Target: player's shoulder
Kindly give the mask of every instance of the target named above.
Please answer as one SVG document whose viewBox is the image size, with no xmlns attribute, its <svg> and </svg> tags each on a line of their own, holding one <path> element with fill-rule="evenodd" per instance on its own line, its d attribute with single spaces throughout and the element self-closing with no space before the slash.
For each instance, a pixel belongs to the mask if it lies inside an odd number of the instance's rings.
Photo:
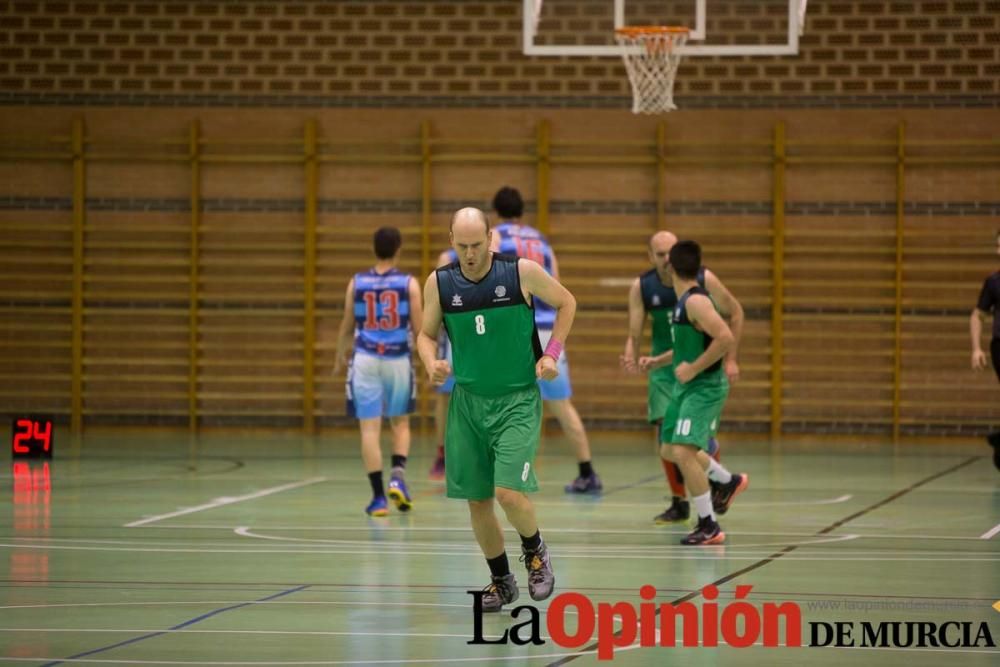
<svg viewBox="0 0 1000 667">
<path fill-rule="evenodd" d="M 689 306 L 693 305 L 697 307 L 703 304 L 712 303 L 712 299 L 708 291 L 704 288 L 700 286 L 695 286 L 686 293 L 685 297 L 686 304 Z"/>
</svg>

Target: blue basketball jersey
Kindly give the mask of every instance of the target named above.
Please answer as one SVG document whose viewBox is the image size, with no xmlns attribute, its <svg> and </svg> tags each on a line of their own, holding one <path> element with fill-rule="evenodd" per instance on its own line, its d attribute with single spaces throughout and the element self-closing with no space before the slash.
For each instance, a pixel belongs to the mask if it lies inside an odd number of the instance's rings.
<svg viewBox="0 0 1000 667">
<path fill-rule="evenodd" d="M 549 274 L 553 274 L 553 251 L 545 236 L 531 226 L 502 221 L 493 231 L 500 236 L 500 244 L 499 253 L 508 254 L 534 261 L 542 265 Z M 535 318 L 536 326 L 540 329 L 552 329 L 555 319 L 555 309 L 535 296 L 534 300 Z"/>
<path fill-rule="evenodd" d="M 409 321 L 410 317 L 409 284 L 411 276 L 394 269 L 384 274 L 378 274 L 372 268 L 368 272 L 356 274 L 354 278 L 354 311 L 356 323 L 355 350 L 386 357 L 396 357 L 410 354 L 410 340 Z"/>
</svg>

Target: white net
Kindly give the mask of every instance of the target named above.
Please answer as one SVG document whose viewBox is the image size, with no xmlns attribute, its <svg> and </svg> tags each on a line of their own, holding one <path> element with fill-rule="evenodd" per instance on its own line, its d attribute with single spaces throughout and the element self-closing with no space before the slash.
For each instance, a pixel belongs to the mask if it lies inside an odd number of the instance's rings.
<svg viewBox="0 0 1000 667">
<path fill-rule="evenodd" d="M 682 56 L 675 50 L 687 41 L 689 31 L 684 28 L 660 27 L 631 27 L 616 30 L 616 42 L 623 47 L 622 55 L 633 92 L 633 113 L 663 113 L 677 109 L 673 101 L 674 82 Z"/>
</svg>

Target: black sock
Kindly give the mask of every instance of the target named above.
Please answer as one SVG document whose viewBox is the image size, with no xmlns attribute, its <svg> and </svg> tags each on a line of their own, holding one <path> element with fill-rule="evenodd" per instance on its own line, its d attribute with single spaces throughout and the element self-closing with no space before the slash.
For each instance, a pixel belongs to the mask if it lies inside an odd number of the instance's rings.
<svg viewBox="0 0 1000 667">
<path fill-rule="evenodd" d="M 536 530 L 536 532 L 533 536 L 527 537 L 521 535 L 522 544 L 525 549 L 529 551 L 535 551 L 540 547 L 541 543 L 540 531 Z"/>
<path fill-rule="evenodd" d="M 407 457 L 402 455 L 393 454 L 391 458 L 391 468 L 400 468 L 405 469 Z"/>
<path fill-rule="evenodd" d="M 491 559 L 486 559 L 492 575 L 494 577 L 502 577 L 510 574 L 508 558 L 505 551 L 496 557 Z"/>
<path fill-rule="evenodd" d="M 368 474 L 369 480 L 374 497 L 384 497 L 385 493 L 383 484 L 382 471 L 380 470 Z"/>
<path fill-rule="evenodd" d="M 586 478 L 593 474 L 593 469 L 590 461 L 587 461 L 578 463 L 579 471 L 579 476 Z"/>
</svg>

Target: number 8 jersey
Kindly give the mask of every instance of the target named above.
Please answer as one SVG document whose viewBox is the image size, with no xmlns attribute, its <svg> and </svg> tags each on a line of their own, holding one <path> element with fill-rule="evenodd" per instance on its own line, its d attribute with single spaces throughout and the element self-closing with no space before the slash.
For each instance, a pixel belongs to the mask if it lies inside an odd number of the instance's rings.
<svg viewBox="0 0 1000 667">
<path fill-rule="evenodd" d="M 456 262 L 436 270 L 436 276 L 444 322 L 452 347 L 454 376 L 457 384 L 472 393 L 485 396 L 499 396 L 536 385 L 535 365 L 542 353 L 537 333 L 532 305 L 525 301 L 521 288 L 517 257 L 494 253 L 490 271 L 478 282 L 472 282 L 462 274 L 460 264 Z"/>
<path fill-rule="evenodd" d="M 409 283 L 411 276 L 394 269 L 382 274 L 377 274 L 373 268 L 367 272 L 356 274 L 354 278 L 354 308 L 356 336 L 355 341 L 355 351 L 385 357 L 407 356 L 410 352 L 410 341 L 409 318 L 410 314 L 409 293 Z"/>
</svg>

